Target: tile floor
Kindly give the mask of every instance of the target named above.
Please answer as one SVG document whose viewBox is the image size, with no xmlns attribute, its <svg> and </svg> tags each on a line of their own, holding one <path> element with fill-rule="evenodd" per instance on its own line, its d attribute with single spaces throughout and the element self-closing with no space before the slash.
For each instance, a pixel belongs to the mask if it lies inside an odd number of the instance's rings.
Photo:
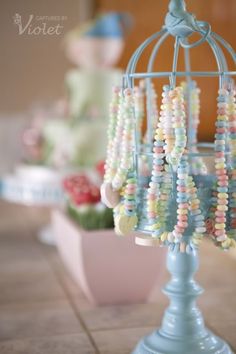
<svg viewBox="0 0 236 354">
<path fill-rule="evenodd" d="M 160 324 L 163 312 L 167 304 L 166 298 L 159 292 L 156 303 L 119 306 L 95 307 L 88 303 L 78 286 L 72 281 L 62 263 L 54 247 L 44 246 L 38 242 L 36 237 L 38 229 L 49 220 L 49 212 L 45 210 L 15 206 L 1 201 L 0 209 L 0 354 L 126 354 L 130 353 L 139 339 Z M 201 258 L 201 269 L 196 278 L 207 291 L 199 298 L 199 303 L 209 327 L 228 341 L 233 349 L 236 350 L 236 259 L 219 251 L 206 242 L 202 247 Z"/>
</svg>

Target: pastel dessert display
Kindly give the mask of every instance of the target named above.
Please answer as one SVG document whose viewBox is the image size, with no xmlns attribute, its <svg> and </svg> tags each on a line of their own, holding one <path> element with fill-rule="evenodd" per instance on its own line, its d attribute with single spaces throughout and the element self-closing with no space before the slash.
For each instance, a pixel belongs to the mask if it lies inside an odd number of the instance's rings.
<svg viewBox="0 0 236 354">
<path fill-rule="evenodd" d="M 106 12 L 97 15 L 94 19 L 79 26 L 68 33 L 66 37 L 66 53 L 68 57 L 76 66 L 91 70 L 95 69 L 110 68 L 116 65 L 124 49 L 125 42 L 124 41 L 124 35 L 132 26 L 132 17 L 128 13 L 110 12 Z"/>
<path fill-rule="evenodd" d="M 141 339 L 132 354 L 229 354 L 233 353 L 227 343 L 206 328 L 203 317 L 196 304 L 196 297 L 201 294 L 202 290 L 192 277 L 199 267 L 198 256 L 201 241 L 206 238 L 224 252 L 236 246 L 235 198 L 236 192 L 235 151 L 236 133 L 236 92 L 233 77 L 236 73 L 228 68 L 225 52 L 236 62 L 235 52 L 225 40 L 211 30 L 211 26 L 206 21 L 198 21 L 195 16 L 187 12 L 184 0 L 170 0 L 169 7 L 162 30 L 151 35 L 136 49 L 129 62 L 122 83 L 117 87 L 113 88 L 108 129 L 108 140 L 104 179 L 101 189 L 102 200 L 107 207 L 113 209 L 114 217 L 114 229 L 117 235 L 129 238 L 135 233 L 135 244 L 142 246 L 160 246 L 168 248 L 167 261 L 167 268 L 172 277 L 163 290 L 170 300 L 160 328 L 149 335 Z M 218 77 L 219 83 L 216 110 L 216 130 L 213 143 L 199 143 L 197 135 L 200 118 L 200 90 L 197 85 L 198 78 L 214 77 Z M 191 49 L 200 46 L 206 41 L 216 60 L 218 71 L 195 71 L 191 69 L 190 56 Z M 159 49 L 168 38 L 173 56 L 172 68 L 167 72 L 153 71 L 154 65 L 157 69 Z M 150 45 L 153 45 L 146 72 L 138 72 L 140 57 Z M 155 87 L 159 87 L 159 78 L 165 81 L 159 101 Z M 185 71 L 178 71 L 178 62 L 184 57 Z M 184 52 L 182 57 L 178 54 Z M 190 38 L 195 33 L 196 37 Z M 196 81 L 191 78 L 196 76 Z"/>
<path fill-rule="evenodd" d="M 122 70 L 114 67 L 117 63 L 123 51 L 125 41 L 124 39 L 125 35 L 131 26 L 131 19 L 129 15 L 125 13 L 108 12 L 103 14 L 98 15 L 91 21 L 82 25 L 68 33 L 65 40 L 66 53 L 69 59 L 79 67 L 68 72 L 66 76 L 66 85 L 68 93 L 68 99 L 70 115 L 72 122 L 72 129 L 77 138 L 75 163 L 80 166 L 93 166 L 101 160 L 105 159 L 106 141 L 106 127 L 109 115 L 109 104 L 111 97 L 110 91 L 113 85 L 119 83 L 122 77 Z M 93 140 L 93 144 L 89 143 Z"/>
<path fill-rule="evenodd" d="M 30 166 L 23 164 L 19 164 L 15 167 L 14 174 L 7 174 L 1 178 L 0 186 L 1 192 L 1 198 L 2 198 L 11 202 L 27 205 L 46 206 L 63 205 L 64 201 L 64 194 L 61 185 L 64 177 L 63 173 L 59 173 L 53 169 L 48 167 L 38 165 Z"/>
<path fill-rule="evenodd" d="M 98 16 L 93 20 L 80 26 L 69 33 L 65 40 L 66 53 L 75 44 L 80 50 L 76 51 L 76 61 L 73 55 L 69 57 L 78 67 L 67 73 L 65 83 L 67 93 L 66 97 L 45 107 L 40 106 L 32 111 L 32 118 L 22 134 L 22 143 L 24 150 L 24 154 L 20 163 L 10 175 L 2 176 L 1 193 L 3 198 L 13 201 L 33 204 L 35 199 L 35 204 L 56 205 L 62 198 L 61 180 L 68 174 L 79 169 L 93 169 L 96 164 L 105 158 L 106 142 L 106 128 L 110 96 L 106 93 L 121 79 L 122 71 L 111 67 L 118 61 L 124 46 L 124 36 L 130 25 L 130 17 L 126 14 L 112 12 Z M 19 178 L 18 169 L 24 169 L 24 175 Z M 112 53 L 112 58 L 105 59 Z M 56 176 L 52 183 L 52 175 Z M 38 178 L 34 178 L 38 172 Z"/>
</svg>

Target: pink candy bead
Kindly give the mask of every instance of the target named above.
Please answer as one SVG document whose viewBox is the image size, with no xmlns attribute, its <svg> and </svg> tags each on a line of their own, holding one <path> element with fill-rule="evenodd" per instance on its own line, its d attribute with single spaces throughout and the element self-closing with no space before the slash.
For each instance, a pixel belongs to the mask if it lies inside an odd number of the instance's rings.
<svg viewBox="0 0 236 354">
<path fill-rule="evenodd" d="M 156 165 L 155 168 L 156 171 L 162 171 L 163 169 L 163 165 Z"/>
<path fill-rule="evenodd" d="M 183 221 L 187 221 L 188 219 L 187 215 L 178 215 L 177 218 L 178 220 Z"/>
<path fill-rule="evenodd" d="M 186 228 L 188 225 L 188 223 L 187 222 L 179 221 L 178 221 L 177 225 L 182 228 Z"/>
<path fill-rule="evenodd" d="M 223 134 L 227 132 L 227 129 L 222 127 L 223 128 L 217 128 L 216 131 L 218 133 L 222 133 Z"/>
<path fill-rule="evenodd" d="M 228 200 L 226 199 L 219 199 L 218 202 L 219 205 L 227 205 L 228 204 Z"/>
<path fill-rule="evenodd" d="M 227 112 L 225 108 L 222 107 L 217 110 L 218 114 L 223 115 L 225 115 Z"/>
<path fill-rule="evenodd" d="M 216 236 L 221 236 L 225 234 L 225 230 L 216 230 L 215 233 Z"/>
<path fill-rule="evenodd" d="M 163 148 L 161 147 L 154 147 L 153 150 L 154 153 L 162 153 L 163 152 Z"/>
<path fill-rule="evenodd" d="M 220 217 L 224 217 L 225 215 L 224 211 L 219 211 L 218 209 L 215 213 L 216 216 Z"/>
<path fill-rule="evenodd" d="M 219 223 L 225 223 L 226 222 L 226 218 L 224 217 L 216 217 L 216 222 Z"/>
<path fill-rule="evenodd" d="M 177 225 L 175 225 L 174 229 L 178 234 L 182 235 L 184 233 L 185 229 L 184 228 Z"/>
<path fill-rule="evenodd" d="M 180 209 L 187 209 L 188 207 L 188 203 L 180 203 L 179 206 Z"/>
<path fill-rule="evenodd" d="M 226 169 L 220 169 L 216 170 L 216 175 L 225 175 L 227 173 Z"/>
<path fill-rule="evenodd" d="M 218 184 L 221 188 L 222 187 L 227 187 L 228 185 L 228 181 L 224 180 L 226 181 L 221 181 L 223 182 L 219 181 Z"/>
<path fill-rule="evenodd" d="M 177 191 L 184 192 L 188 191 L 187 190 L 187 188 L 183 186 L 178 186 L 177 189 Z"/>
<path fill-rule="evenodd" d="M 216 152 L 215 155 L 217 158 L 224 157 L 224 153 L 222 152 Z"/>
<path fill-rule="evenodd" d="M 228 176 L 226 175 L 221 175 L 217 178 L 221 181 L 223 181 L 228 180 Z"/>
</svg>

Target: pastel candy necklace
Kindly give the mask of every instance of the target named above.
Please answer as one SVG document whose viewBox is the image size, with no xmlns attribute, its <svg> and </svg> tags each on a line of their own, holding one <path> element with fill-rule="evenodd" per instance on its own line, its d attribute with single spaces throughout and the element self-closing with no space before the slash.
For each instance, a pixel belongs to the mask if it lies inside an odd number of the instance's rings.
<svg viewBox="0 0 236 354">
<path fill-rule="evenodd" d="M 124 98 L 123 117 L 123 121 L 124 127 L 123 128 L 122 135 L 120 143 L 120 156 L 119 165 L 117 169 L 116 173 L 112 181 L 112 185 L 115 190 L 119 190 L 123 185 L 126 179 L 127 173 L 131 166 L 132 162 L 132 152 L 134 141 L 133 142 L 134 136 L 134 114 L 133 109 L 134 111 L 133 97 L 131 89 L 124 89 Z M 115 155 L 114 158 L 115 160 Z"/>
<path fill-rule="evenodd" d="M 228 124 L 229 128 L 229 148 L 231 153 L 231 157 L 229 160 L 229 174 L 230 178 L 229 185 L 229 191 L 230 199 L 229 206 L 230 228 L 229 234 L 233 237 L 236 236 L 236 107 L 235 90 L 232 88 L 229 93 L 228 100 L 228 114 L 229 120 Z"/>
<path fill-rule="evenodd" d="M 187 139 L 186 138 L 186 118 L 183 91 L 182 87 L 178 87 L 172 91 L 166 84 L 163 88 L 161 109 L 160 114 L 160 119 L 157 124 L 157 128 L 155 133 L 153 151 L 153 166 L 151 174 L 151 178 L 147 193 L 147 216 L 150 224 L 149 228 L 152 233 L 152 244 L 166 244 L 172 249 L 182 252 L 190 252 L 192 247 L 183 240 L 183 236 L 188 227 L 189 213 L 193 217 L 195 229 L 193 236 L 195 246 L 197 246 L 206 230 L 203 216 L 200 209 L 200 202 L 197 196 L 197 190 L 194 182 L 191 176 L 189 176 L 189 166 L 187 156 L 185 152 Z M 168 205 L 172 188 L 172 175 L 174 170 L 177 170 L 177 177 L 176 182 L 177 194 L 176 198 L 177 206 L 177 221 L 172 231 L 168 231 Z M 137 236 L 137 243 L 144 245 L 150 245 L 151 243 L 149 238 Z M 167 155 L 169 158 L 165 160 L 169 163 L 164 162 Z"/>
<path fill-rule="evenodd" d="M 189 134 L 188 149 L 193 156 L 190 157 L 190 171 L 193 175 L 202 174 L 200 175 L 207 174 L 207 168 L 201 156 L 197 156 L 199 153 L 197 146 L 197 138 L 198 128 L 200 121 L 199 117 L 200 113 L 200 90 L 197 86 L 196 81 L 191 81 L 187 83 L 185 82 L 180 83 L 183 88 L 186 103 L 189 102 L 186 108 L 188 115 L 191 115 L 191 119 L 192 120 L 188 119 L 188 126 Z"/>
<path fill-rule="evenodd" d="M 117 87 L 113 88 L 112 101 L 110 107 L 110 117 L 108 129 L 108 138 L 107 151 L 108 151 L 106 160 L 105 165 L 105 170 L 104 181 L 101 187 L 101 200 L 106 206 L 110 208 L 114 208 L 118 204 L 120 199 L 119 192 L 113 188 L 112 183 L 114 177 L 116 173 L 120 155 L 120 151 L 119 146 L 122 134 L 123 128 L 123 122 L 124 118 L 123 111 L 123 96 L 120 88 Z"/>
<path fill-rule="evenodd" d="M 135 226 L 137 222 L 136 209 L 136 179 L 131 171 L 133 162 L 134 128 L 134 109 L 135 111 L 134 97 L 131 89 L 125 89 L 124 91 L 115 89 L 112 102 L 111 109 L 109 130 L 108 139 L 107 158 L 105 168 L 106 171 L 104 181 L 101 187 L 101 191 L 102 201 L 109 207 L 115 208 L 114 211 L 115 231 L 120 235 L 125 235 L 131 231 Z M 136 113 L 141 109 L 140 97 L 136 98 Z M 119 102 L 118 107 L 116 106 L 117 100 L 117 93 L 119 93 Z M 115 124 L 114 121 L 116 118 L 116 128 L 114 129 Z M 114 112 L 117 113 L 114 117 Z M 127 179 L 128 174 L 130 177 Z"/>
<path fill-rule="evenodd" d="M 215 214 L 215 227 L 214 234 L 216 241 L 222 243 L 227 241 L 226 224 L 226 216 L 228 208 L 228 185 L 226 157 L 226 137 L 228 129 L 228 120 L 227 109 L 228 91 L 222 88 L 219 92 L 217 107 L 218 107 L 217 112 L 216 128 L 215 141 L 215 166 L 217 178 L 216 199 L 217 204 Z"/>
<path fill-rule="evenodd" d="M 143 175 L 148 181 L 146 195 L 146 206 L 144 213 L 148 224 L 146 230 L 150 236 L 136 236 L 137 243 L 144 245 L 151 245 L 162 244 L 177 252 L 189 252 L 198 247 L 204 235 L 210 235 L 217 246 L 226 249 L 236 245 L 235 237 L 236 233 L 236 116 L 235 91 L 232 87 L 228 89 L 220 89 L 218 98 L 215 143 L 215 158 L 216 184 L 212 191 L 209 212 L 203 215 L 197 187 L 194 176 L 206 175 L 206 166 L 200 157 L 196 143 L 196 137 L 199 120 L 199 90 L 193 82 L 190 89 L 191 98 L 192 130 L 192 137 L 189 145 L 186 129 L 187 121 L 186 85 L 182 85 L 171 90 L 167 84 L 163 88 L 160 116 L 158 118 L 155 91 L 153 86 L 152 114 L 156 121 L 156 127 L 153 142 L 152 159 L 147 160 L 145 170 L 147 170 Z M 142 124 L 144 117 L 144 90 L 139 88 L 122 90 L 114 89 L 111 107 L 105 180 L 102 189 L 106 204 L 114 209 L 115 231 L 120 235 L 127 235 L 138 226 L 143 216 L 137 215 L 139 188 L 137 182 L 137 176 L 134 167 L 136 162 L 133 154 L 134 148 L 135 113 L 138 117 L 138 140 L 142 142 Z M 173 218 L 172 207 L 176 212 L 176 221 L 169 221 Z M 141 176 L 143 171 L 141 166 Z"/>
</svg>

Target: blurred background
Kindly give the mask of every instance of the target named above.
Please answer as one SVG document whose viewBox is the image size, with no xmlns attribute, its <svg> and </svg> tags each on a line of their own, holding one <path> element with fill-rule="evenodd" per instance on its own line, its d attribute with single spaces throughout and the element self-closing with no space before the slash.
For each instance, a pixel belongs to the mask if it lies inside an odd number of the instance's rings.
<svg viewBox="0 0 236 354">
<path fill-rule="evenodd" d="M 140 0 L 70 0 L 69 4 L 66 0 L 41 2 L 26 0 L 16 0 L 6 1 L 2 0 L 0 4 L 0 30 L 1 53 L 0 59 L 1 81 L 0 109 L 3 114 L 26 111 L 33 101 L 51 101 L 64 93 L 64 77 L 66 72 L 71 65 L 64 55 L 63 46 L 63 37 L 66 32 L 82 22 L 92 18 L 97 11 L 126 11 L 132 14 L 135 22 L 133 29 L 127 37 L 126 46 L 118 65 L 124 69 L 130 56 L 138 45 L 148 36 L 161 28 L 167 8 L 168 0 L 148 0 L 144 2 Z M 221 34 L 233 47 L 236 41 L 234 27 L 236 16 L 236 0 L 211 0 L 205 1 L 187 0 L 188 10 L 196 14 L 197 18 L 211 23 L 214 31 Z M 16 12 L 21 15 L 25 24 L 30 14 L 37 16 L 60 16 L 59 24 L 63 26 L 62 33 L 58 35 L 19 35 L 13 19 Z M 209 69 L 215 67 L 212 55 L 206 51 L 205 45 L 201 48 L 197 48 L 192 57 L 193 67 Z M 163 68 L 169 66 L 168 57 L 164 48 L 161 54 L 160 63 Z M 209 111 L 212 101 L 206 107 L 207 119 L 215 112 Z M 206 98 L 211 100 L 211 96 Z"/>
<path fill-rule="evenodd" d="M 0 86 L 0 173 L 11 170 L 16 162 L 22 159 L 25 154 L 24 147 L 22 143 L 22 132 L 29 123 L 37 110 L 47 110 L 54 102 L 62 100 L 68 92 L 66 85 L 66 77 L 71 68 L 81 68 L 71 61 L 65 53 L 66 49 L 65 38 L 69 31 L 90 21 L 97 14 L 111 11 L 128 13 L 132 19 L 132 27 L 124 33 L 124 47 L 115 64 L 118 68 L 125 69 L 131 55 L 137 46 L 148 36 L 162 27 L 168 4 L 168 0 L 148 0 L 144 2 L 139 0 L 70 0 L 69 5 L 67 0 L 41 2 L 26 0 L 0 1 L 0 39 L 1 45 L 0 68 L 1 75 Z M 195 13 L 198 19 L 210 22 L 214 31 L 221 34 L 234 48 L 236 42 L 234 27 L 236 16 L 236 0 L 212 0 L 204 1 L 188 0 L 187 5 L 189 11 Z M 217 78 L 211 79 L 198 79 L 202 91 L 201 100 L 201 120 L 199 130 L 199 140 L 213 141 L 214 123 L 216 107 L 215 102 L 215 96 L 218 85 Z M 193 70 L 216 70 L 216 64 L 208 45 L 204 44 L 191 50 L 191 61 Z M 171 66 L 172 55 L 169 48 L 169 43 L 164 43 L 160 52 L 157 70 L 169 70 Z M 54 26 L 54 33 L 31 33 L 34 28 L 45 23 L 46 29 Z M 150 53 L 147 49 L 138 67 L 139 71 L 145 70 L 146 60 Z M 19 26 L 16 19 L 17 15 L 21 16 L 22 27 L 27 27 L 23 33 L 19 35 Z M 164 81 L 159 80 L 157 90 L 159 97 Z M 227 57 L 232 69 L 233 65 L 231 59 Z M 32 22 L 28 23 L 30 16 L 34 16 Z M 57 33 L 55 26 L 59 26 Z"/>
<path fill-rule="evenodd" d="M 89 166 L 94 166 L 105 158 L 107 120 L 110 88 L 112 84 L 120 82 L 122 73 L 135 49 L 143 40 L 162 27 L 169 2 L 168 0 L 134 0 L 70 0 L 69 5 L 67 0 L 41 2 L 26 0 L 13 0 L 0 2 L 0 38 L 1 46 L 0 67 L 1 73 L 0 88 L 0 175 L 13 171 L 20 162 L 59 168 Z M 219 34 L 234 47 L 236 43 L 234 27 L 236 16 L 236 0 L 212 0 L 204 1 L 188 0 L 187 5 L 188 10 L 196 14 L 197 19 L 207 21 L 211 24 L 212 30 Z M 216 94 L 218 87 L 218 78 L 199 78 L 198 83 L 201 89 L 201 105 L 199 135 L 199 141 L 213 141 L 216 109 Z M 191 50 L 191 65 L 193 70 L 199 71 L 216 70 L 216 62 L 208 44 L 204 44 Z M 162 45 L 158 58 L 158 65 L 153 66 L 155 70 L 170 71 L 172 63 L 171 43 L 167 41 Z M 136 69 L 141 72 L 146 70 L 146 62 L 152 48 L 147 48 Z M 160 100 L 162 86 L 166 81 L 159 79 L 156 88 Z M 178 70 L 183 70 L 183 55 L 181 51 Z M 108 14 L 107 20 L 100 23 L 100 14 Z M 233 68 L 232 59 L 226 54 L 230 67 Z M 89 144 L 96 135 L 98 143 Z M 113 33 L 105 33 L 111 24 Z M 99 34 L 101 23 L 104 31 L 103 35 Z"/>
</svg>

